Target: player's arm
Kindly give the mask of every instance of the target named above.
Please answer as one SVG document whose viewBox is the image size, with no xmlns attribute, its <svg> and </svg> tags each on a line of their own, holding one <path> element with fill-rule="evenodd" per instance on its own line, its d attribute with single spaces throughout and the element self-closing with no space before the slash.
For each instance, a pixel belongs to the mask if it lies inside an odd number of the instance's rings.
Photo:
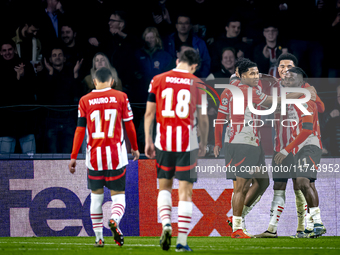
<svg viewBox="0 0 340 255">
<path fill-rule="evenodd" d="M 323 113 L 325 111 L 325 107 L 323 102 L 322 101 L 319 97 L 320 96 L 316 96 L 316 98 L 315 102 L 317 106 L 318 111 L 319 113 Z"/>
<path fill-rule="evenodd" d="M 287 100 L 288 99 L 297 99 L 305 95 L 304 93 L 293 92 L 286 95 Z M 312 86 L 309 87 L 303 88 L 308 90 L 311 94 L 311 99 L 312 101 L 316 101 L 317 96 L 315 88 Z M 273 97 L 271 96 L 267 96 L 267 98 L 263 101 L 264 102 L 260 105 L 265 107 L 269 107 L 271 106 L 273 101 Z M 279 105 L 281 102 L 281 97 L 278 97 L 277 102 Z"/>
<path fill-rule="evenodd" d="M 124 123 L 128 138 L 130 142 L 131 146 L 131 152 L 134 157 L 134 161 L 139 159 L 140 154 L 138 148 L 137 141 L 137 137 L 135 127 L 133 121 L 134 120 L 128 120 L 130 121 L 125 121 Z"/>
<path fill-rule="evenodd" d="M 153 124 L 156 112 L 156 107 L 155 96 L 152 92 L 151 94 L 150 92 L 148 101 L 146 107 L 146 112 L 144 118 L 144 122 L 145 142 L 145 155 L 149 158 L 154 158 L 155 156 L 155 150 L 152 138 L 153 126 Z M 149 99 L 152 98 L 151 100 Z"/>
<path fill-rule="evenodd" d="M 296 147 L 304 142 L 309 136 L 313 131 L 313 115 L 306 115 L 302 117 L 302 129 L 298 136 L 285 148 L 280 151 L 280 153 L 277 153 L 274 159 L 274 160 L 277 164 L 281 164 L 284 158 Z"/>
<path fill-rule="evenodd" d="M 222 142 L 223 124 L 217 124 L 219 123 L 215 124 L 215 142 L 214 153 L 215 157 L 218 157 L 219 155 L 219 153 L 223 145 Z M 229 116 L 224 111 L 220 111 L 220 109 L 219 109 L 217 117 L 218 120 L 223 120 L 227 119 L 229 122 Z"/>
<path fill-rule="evenodd" d="M 85 136 L 86 129 L 85 131 L 86 125 L 86 118 L 84 117 L 79 117 L 78 120 L 77 128 L 76 129 L 73 142 L 73 146 L 71 156 L 71 160 L 69 164 L 69 170 L 72 174 L 75 172 L 76 162 L 77 156 L 80 149 Z"/>
<path fill-rule="evenodd" d="M 207 115 L 205 113 L 203 116 L 202 112 L 202 108 L 200 107 L 197 108 L 198 127 L 200 131 L 200 136 L 199 153 L 198 155 L 202 157 L 205 156 L 208 137 L 209 127 L 209 120 Z"/>
</svg>

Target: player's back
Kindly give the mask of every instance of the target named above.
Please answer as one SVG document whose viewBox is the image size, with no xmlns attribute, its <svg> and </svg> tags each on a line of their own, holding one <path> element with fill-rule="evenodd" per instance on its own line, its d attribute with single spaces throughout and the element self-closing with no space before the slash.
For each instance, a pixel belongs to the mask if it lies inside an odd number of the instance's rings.
<svg viewBox="0 0 340 255">
<path fill-rule="evenodd" d="M 156 102 L 156 112 L 157 130 L 155 145 L 160 150 L 179 152 L 188 151 L 198 148 L 198 143 L 190 139 L 192 135 L 196 136 L 196 106 L 201 103 L 201 91 L 198 87 L 204 88 L 203 82 L 197 78 L 197 77 L 184 70 L 175 69 L 156 76 L 152 79 L 150 86 L 150 92 L 155 94 Z"/>
<path fill-rule="evenodd" d="M 86 95 L 81 98 L 79 105 L 80 116 L 86 117 L 88 137 L 87 158 L 87 163 L 88 167 L 97 170 L 114 169 L 119 168 L 127 164 L 127 158 L 123 132 L 122 121 L 132 120 L 133 116 L 126 94 L 122 92 L 108 88 L 109 89 L 95 90 Z"/>
</svg>

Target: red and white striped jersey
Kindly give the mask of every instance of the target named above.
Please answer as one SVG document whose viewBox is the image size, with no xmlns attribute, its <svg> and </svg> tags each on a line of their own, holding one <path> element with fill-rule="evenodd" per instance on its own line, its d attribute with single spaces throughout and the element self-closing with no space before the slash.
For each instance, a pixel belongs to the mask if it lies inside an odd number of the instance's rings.
<svg viewBox="0 0 340 255">
<path fill-rule="evenodd" d="M 234 115 L 233 103 L 231 102 L 234 100 L 238 100 L 238 98 L 233 95 L 230 100 L 229 105 L 230 103 L 230 122 L 231 126 L 230 139 L 229 143 L 234 143 L 247 144 L 257 146 L 259 145 L 259 141 L 258 130 L 256 126 L 258 123 L 256 122 L 257 116 L 252 113 L 248 107 L 248 90 L 249 86 L 244 84 L 239 84 L 238 87 L 242 92 L 244 97 L 244 105 L 243 103 L 244 111 L 244 115 Z M 262 92 L 261 86 L 252 87 L 252 101 L 256 109 L 260 105 L 267 99 L 267 95 Z M 252 125 L 248 125 L 249 122 Z"/>
<path fill-rule="evenodd" d="M 313 129 L 312 134 L 311 134 L 301 143 L 293 148 L 292 151 L 294 155 L 304 146 L 309 145 L 314 145 L 320 148 L 322 148 L 321 138 L 321 134 L 320 129 L 318 117 L 318 111 L 317 104 L 313 101 L 310 100 L 306 103 L 302 104 L 307 110 L 310 113 L 313 120 L 312 125 L 313 123 Z M 305 115 L 303 113 L 295 104 L 292 104 L 288 106 L 288 118 L 292 120 L 295 120 L 298 124 L 294 127 L 290 127 L 292 135 L 290 141 L 291 142 L 293 142 L 297 137 L 299 135 L 303 128 L 303 122 L 302 120 Z M 290 123 L 291 126 L 293 126 L 293 123 Z"/>
<path fill-rule="evenodd" d="M 133 114 L 126 94 L 122 92 L 108 88 L 100 90 L 94 90 L 80 99 L 78 111 L 78 118 L 86 118 L 87 128 L 86 126 L 87 136 L 86 165 L 90 170 L 112 170 L 121 168 L 128 164 L 128 160 L 126 148 L 124 140 L 123 121 L 128 121 L 133 119 Z"/>
<path fill-rule="evenodd" d="M 173 69 L 173 70 L 163 73 L 154 77 L 150 84 L 149 92 L 155 94 L 156 106 L 156 120 L 157 124 L 156 129 L 156 134 L 155 145 L 159 150 L 177 152 L 191 151 L 198 148 L 197 133 L 196 107 L 201 107 L 202 94 L 206 93 L 200 89 L 205 89 L 204 83 L 195 76 L 187 71 L 178 69 Z"/>
</svg>

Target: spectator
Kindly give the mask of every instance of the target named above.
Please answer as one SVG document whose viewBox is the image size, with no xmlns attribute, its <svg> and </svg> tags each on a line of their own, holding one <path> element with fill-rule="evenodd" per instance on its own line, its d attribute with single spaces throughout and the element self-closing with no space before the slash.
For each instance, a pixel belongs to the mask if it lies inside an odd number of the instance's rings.
<svg viewBox="0 0 340 255">
<path fill-rule="evenodd" d="M 63 46 L 63 50 L 64 56 L 66 59 L 65 63 L 67 63 L 74 67 L 78 61 L 82 59 L 86 59 L 85 55 L 86 51 L 84 47 L 77 39 L 77 32 L 75 26 L 75 24 L 69 19 L 65 20 L 65 18 L 61 26 L 61 39 Z M 80 71 L 80 77 L 84 77 L 82 70 L 84 70 L 84 63 L 90 62 L 88 61 L 83 61 L 82 67 Z M 92 68 L 89 65 L 88 69 Z"/>
<path fill-rule="evenodd" d="M 170 70 L 172 66 L 171 66 L 174 60 L 169 53 L 163 50 L 163 46 L 162 41 L 158 32 L 157 28 L 153 27 L 149 27 L 145 29 L 142 37 L 144 42 L 144 46 L 140 49 L 136 51 L 136 59 L 138 63 L 138 74 L 140 79 L 138 92 L 136 93 L 137 97 L 136 96 L 129 98 L 132 103 L 136 99 L 140 102 L 146 103 L 148 94 L 148 88 L 151 80 L 154 76 L 164 72 Z"/>
<path fill-rule="evenodd" d="M 95 72 L 99 69 L 103 67 L 110 69 L 114 82 L 112 88 L 117 90 L 122 91 L 122 86 L 121 81 L 118 77 L 117 70 L 113 67 L 112 67 L 108 59 L 104 53 L 98 52 L 93 58 L 92 64 L 91 73 L 84 78 L 83 83 L 85 83 L 85 88 L 86 94 L 96 88 L 93 82 Z"/>
<path fill-rule="evenodd" d="M 135 82 L 134 76 L 136 71 L 136 65 L 134 60 L 135 56 L 135 52 L 139 44 L 138 39 L 129 33 L 129 34 L 125 31 L 126 17 L 126 13 L 121 11 L 114 11 L 110 16 L 109 23 L 109 35 L 107 39 L 103 44 L 102 50 L 107 56 L 110 61 L 111 65 L 115 67 L 120 78 L 122 82 L 123 92 L 127 92 L 129 99 L 130 97 L 131 88 Z"/>
<path fill-rule="evenodd" d="M 130 102 L 132 102 L 132 108 L 134 115 L 134 122 L 137 132 L 137 138 L 140 150 L 144 151 L 145 144 L 144 129 L 144 116 L 146 107 L 146 103 L 148 95 L 148 91 L 149 85 L 153 77 L 159 74 L 170 70 L 174 61 L 170 54 L 163 49 L 162 41 L 158 32 L 157 28 L 153 27 L 149 27 L 144 30 L 143 36 L 144 46 L 136 52 L 136 60 L 138 63 L 138 81 L 137 86 L 133 88 L 133 93 L 130 97 Z"/>
<path fill-rule="evenodd" d="M 189 45 L 199 52 L 201 60 L 201 66 L 199 70 L 195 74 L 196 76 L 204 78 L 208 76 L 210 72 L 210 68 L 211 60 L 205 42 L 196 35 L 193 34 L 192 30 L 192 26 L 190 17 L 186 14 L 179 14 L 176 25 L 176 29 L 177 31 L 165 39 L 164 45 L 164 49 L 174 58 L 176 58 L 178 52 L 182 44 L 187 44 Z"/>
<path fill-rule="evenodd" d="M 263 35 L 266 41 L 258 45 L 254 49 L 254 61 L 258 64 L 259 72 L 271 75 L 277 78 L 280 78 L 279 74 L 278 74 L 276 62 L 277 62 L 277 57 L 283 53 L 287 53 L 288 49 L 283 44 L 278 41 L 279 30 L 277 24 L 266 23 L 263 28 Z"/>
<path fill-rule="evenodd" d="M 41 62 L 42 56 L 41 52 L 42 48 L 40 38 L 37 38 L 38 31 L 40 30 L 40 24 L 38 19 L 33 16 L 29 16 L 22 25 L 18 27 L 16 31 L 16 35 L 12 39 L 16 45 L 17 52 L 19 57 L 25 62 L 31 62 L 36 70 L 34 71 L 42 71 L 42 66 Z"/>
<path fill-rule="evenodd" d="M 162 37 L 168 36 L 171 32 L 173 32 L 171 16 L 170 17 L 169 9 L 167 5 L 167 1 L 165 0 L 154 0 L 154 3 L 152 9 L 152 20 L 151 24 L 158 29 L 159 32 Z"/>
<path fill-rule="evenodd" d="M 337 88 L 337 97 L 335 102 L 331 110 L 324 113 L 321 125 L 322 131 L 323 144 L 325 148 L 328 151 L 322 151 L 325 153 L 329 152 L 329 155 L 334 156 L 340 156 L 340 142 L 339 138 L 340 132 L 340 84 Z"/>
<path fill-rule="evenodd" d="M 220 70 L 210 74 L 207 78 L 206 83 L 212 87 L 216 84 L 229 84 L 229 79 L 231 75 L 235 73 L 235 67 L 237 56 L 236 58 L 236 53 L 235 49 L 231 47 L 223 48 L 222 54 L 222 58 L 220 68 Z M 217 117 L 218 105 L 215 105 L 212 100 L 208 100 L 208 109 L 209 127 L 213 127 L 214 121 Z M 210 128 L 208 136 L 208 145 L 211 150 L 209 150 L 209 156 L 213 150 L 214 139 L 214 128 Z M 224 89 L 214 88 L 218 95 L 221 95 Z"/>
<path fill-rule="evenodd" d="M 340 28 L 340 0 L 336 0 L 336 4 L 334 9 L 330 11 L 330 15 L 331 19 L 329 20 L 327 32 L 327 39 L 325 45 L 325 55 L 326 61 L 324 62 L 328 64 L 328 77 L 334 78 L 339 77 L 340 77 L 340 64 L 338 60 L 339 58 L 340 60 L 339 38 Z"/>
<path fill-rule="evenodd" d="M 17 140 L 20 144 L 22 154 L 23 153 L 36 153 L 36 148 L 34 130 L 35 119 L 31 111 L 27 111 L 27 108 L 20 107 L 16 108 L 7 108 L 6 106 L 26 105 L 35 104 L 34 85 L 33 87 L 35 76 L 33 68 L 29 62 L 25 62 L 19 58 L 13 40 L 7 39 L 0 44 L 0 75 L 2 78 L 2 84 L 3 84 L 0 95 L 0 112 L 3 122 L 0 128 L 0 153 L 14 153 Z"/>
<path fill-rule="evenodd" d="M 44 0 L 44 5 L 45 9 L 41 11 L 41 23 L 40 32 L 42 44 L 44 48 L 44 52 L 43 55 L 48 55 L 48 54 L 55 43 L 61 36 L 60 30 L 61 26 L 60 25 L 62 17 L 64 12 L 63 7 L 61 1 L 57 0 Z"/>
<path fill-rule="evenodd" d="M 39 104 L 60 106 L 76 106 L 78 103 L 83 91 L 79 83 L 78 74 L 82 61 L 78 61 L 74 67 L 71 67 L 65 63 L 66 60 L 63 53 L 62 47 L 56 46 L 52 48 L 49 60 L 44 59 L 46 69 L 38 75 L 39 80 L 38 99 Z M 70 153 L 72 149 L 72 144 L 74 132 L 76 127 L 77 109 L 71 107 L 70 110 L 63 110 L 59 107 L 55 107 L 50 110 L 44 120 L 45 124 L 44 145 L 44 151 L 50 153 Z"/>
<path fill-rule="evenodd" d="M 227 47 L 231 47 L 235 48 L 237 54 L 237 58 L 245 57 L 249 58 L 250 53 L 249 46 L 244 42 L 240 36 L 241 30 L 241 20 L 237 17 L 231 17 L 228 21 L 225 27 L 226 33 L 217 39 L 211 46 L 210 50 L 210 54 L 212 57 L 212 64 L 211 71 L 214 72 L 218 70 L 220 66 L 221 60 L 222 50 Z"/>
<path fill-rule="evenodd" d="M 235 73 L 235 65 L 237 58 L 235 49 L 231 47 L 227 47 L 222 50 L 222 57 L 220 68 L 219 70 L 215 72 L 210 74 L 207 78 L 207 79 L 224 78 L 230 78 L 231 75 Z"/>
</svg>

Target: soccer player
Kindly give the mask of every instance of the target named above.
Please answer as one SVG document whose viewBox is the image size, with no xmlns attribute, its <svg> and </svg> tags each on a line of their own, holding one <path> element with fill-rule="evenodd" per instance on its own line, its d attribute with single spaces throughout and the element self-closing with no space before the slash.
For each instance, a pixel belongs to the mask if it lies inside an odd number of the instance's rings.
<svg viewBox="0 0 340 255">
<path fill-rule="evenodd" d="M 136 137 L 136 133 L 133 121 L 133 115 L 126 93 L 111 89 L 114 80 L 109 69 L 104 67 L 96 71 L 94 81 L 96 89 L 81 98 L 79 103 L 78 118 L 78 124 L 75 133 L 71 158 L 69 165 L 69 171 L 73 174 L 75 171 L 77 155 L 85 135 L 86 130 L 88 135 L 87 140 L 86 161 L 86 165 L 88 169 L 88 188 L 91 189 L 91 200 L 90 211 L 93 228 L 96 238 L 95 247 L 104 247 L 103 228 L 103 216 L 102 205 L 104 197 L 104 186 L 110 189 L 112 202 L 111 211 L 111 216 L 109 220 L 109 225 L 114 237 L 115 242 L 121 247 L 124 242 L 124 237 L 119 227 L 119 223 L 125 212 L 125 185 L 126 167 L 128 160 L 123 129 L 123 122 L 132 147 L 131 153 L 136 161 L 139 157 L 139 154 Z"/>
<path fill-rule="evenodd" d="M 247 232 L 245 225 L 245 217 L 252 209 L 260 199 L 262 194 L 266 189 L 269 184 L 264 182 L 260 183 L 265 186 L 259 186 L 255 178 L 249 183 L 246 188 L 248 189 L 243 210 L 242 211 L 242 228 L 244 232 L 251 237 L 254 237 Z M 230 107 L 229 103 L 232 95 L 227 87 L 221 94 L 221 100 L 222 104 L 219 106 L 218 112 L 217 119 L 221 120 L 225 120 L 225 119 L 229 122 Z M 216 158 L 218 156 L 222 147 L 222 137 L 223 125 L 219 124 L 216 124 L 215 129 L 215 141 L 214 154 Z M 240 82 L 240 80 L 238 72 L 238 68 L 240 64 L 246 61 L 250 60 L 246 58 L 242 58 L 236 62 L 235 67 L 235 75 L 232 76 L 230 80 L 230 84 L 237 86 Z M 228 150 L 230 131 L 230 125 L 227 125 L 225 133 L 224 146 L 225 162 L 226 166 L 228 164 L 226 155 Z M 227 171 L 227 179 L 233 180 L 233 186 L 235 187 L 236 178 L 235 174 L 231 171 Z M 229 217 L 227 221 L 232 228 L 232 217 Z M 255 202 L 252 193 L 256 193 Z M 262 153 L 263 159 L 262 165 L 264 163 L 264 153 Z M 252 191 L 248 192 L 250 187 Z M 234 192 L 231 196 L 233 197 Z"/>
<path fill-rule="evenodd" d="M 264 233 L 254 236 L 258 238 L 277 238 L 277 226 L 285 206 L 285 192 L 288 179 L 292 177 L 296 204 L 298 226 L 297 227 L 297 234 L 291 237 L 296 237 L 305 230 L 305 215 L 307 207 L 307 204 L 301 190 L 297 187 L 296 182 L 295 174 L 287 172 L 274 171 L 272 172 L 274 184 L 273 186 L 274 192 L 273 200 L 271 204 L 271 213 L 268 228 Z M 287 119 L 287 115 L 281 115 L 280 111 L 274 112 L 274 119 L 281 120 L 274 122 L 275 137 L 274 140 L 274 152 L 272 160 L 272 168 L 283 169 L 280 167 L 290 167 L 294 165 L 293 155 L 291 153 L 278 166 L 274 160 L 275 155 L 289 144 L 291 135 L 290 129 L 280 125 L 283 120 Z M 276 87 L 278 90 L 278 95 L 280 95 L 280 89 L 285 86 L 284 79 L 288 70 L 293 67 L 297 66 L 298 62 L 297 58 L 293 55 L 289 53 L 284 53 L 279 56 L 278 61 L 278 71 L 280 78 L 277 83 L 263 83 L 270 86 L 263 86 L 264 93 L 271 95 L 272 93 L 272 87 Z M 323 112 L 325 108 L 320 98 L 316 94 L 316 104 L 317 102 L 319 112 Z M 303 88 L 311 89 L 309 84 L 305 83 Z M 297 98 L 301 96 L 297 93 L 293 93 L 296 94 L 293 98 Z M 313 90 L 309 90 L 313 95 Z"/>
<path fill-rule="evenodd" d="M 197 156 L 204 156 L 206 151 L 207 140 L 209 124 L 207 115 L 202 115 L 201 108 L 206 106 L 201 103 L 202 96 L 206 96 L 202 83 L 203 82 L 193 75 L 200 63 L 200 59 L 198 54 L 194 49 L 190 48 L 182 50 L 176 62 L 177 66 L 172 70 L 159 75 L 155 76 L 151 82 L 145 116 L 145 155 L 150 158 L 156 157 L 157 175 L 159 186 L 159 192 L 157 200 L 157 205 L 163 228 L 160 240 L 160 245 L 163 250 L 169 250 L 171 243 L 171 236 L 172 232 L 171 221 L 172 200 L 171 195 L 174 176 L 179 180 L 179 187 L 178 192 L 179 196 L 178 211 L 178 236 L 177 240 L 176 251 L 193 251 L 186 243 L 191 221 L 193 208 L 192 197 L 193 184 L 197 179 L 194 170 L 197 160 Z M 152 138 L 152 125 L 156 113 L 156 138 L 154 144 Z M 200 143 L 197 142 L 196 129 L 197 124 L 200 131 Z"/>
<path fill-rule="evenodd" d="M 298 124 L 292 129 L 292 139 L 288 146 L 287 146 L 275 155 L 274 160 L 277 164 L 281 164 L 283 160 L 287 157 L 289 153 L 293 153 L 295 162 L 297 166 L 296 177 L 296 184 L 301 190 L 307 202 L 314 225 L 314 230 L 308 233 L 304 232 L 300 233 L 299 237 L 310 237 L 314 238 L 326 233 L 326 229 L 322 223 L 320 214 L 318 194 L 314 183 L 317 178 L 317 167 L 320 162 L 322 151 L 321 135 L 318 118 L 318 108 L 315 102 L 311 100 L 302 105 L 309 111 L 309 115 L 304 113 L 295 105 L 289 105 L 288 110 L 288 115 L 295 119 Z M 306 74 L 300 67 L 294 67 L 289 69 L 285 77 L 285 84 L 289 87 L 304 87 L 305 83 L 302 77 Z"/>
</svg>

